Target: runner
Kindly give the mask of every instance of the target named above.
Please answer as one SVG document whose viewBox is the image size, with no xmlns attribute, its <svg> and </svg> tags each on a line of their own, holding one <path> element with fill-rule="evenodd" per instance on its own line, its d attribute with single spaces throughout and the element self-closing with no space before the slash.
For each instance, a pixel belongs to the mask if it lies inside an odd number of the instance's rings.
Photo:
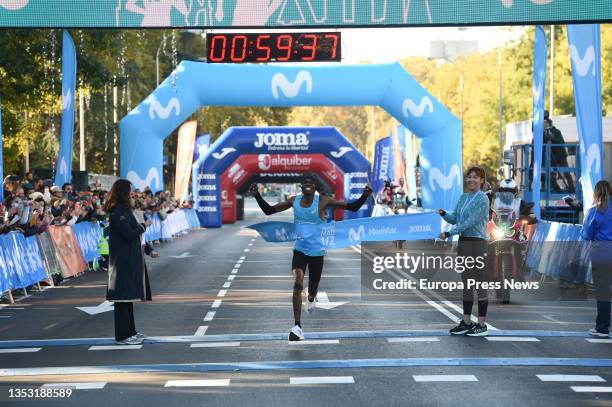
<svg viewBox="0 0 612 407">
<path fill-rule="evenodd" d="M 345 209 L 355 212 L 360 209 L 372 192 L 370 187 L 366 186 L 360 198 L 356 201 L 348 203 L 344 201 L 337 200 L 330 196 L 319 195 L 316 191 L 315 177 L 307 176 L 303 179 L 301 187 L 302 193 L 295 196 L 290 197 L 285 201 L 272 206 L 267 203 L 259 193 L 256 183 L 251 185 L 250 191 L 256 199 L 259 206 L 267 216 L 293 208 L 295 223 L 310 223 L 317 224 L 325 222 L 325 211 L 328 206 L 337 209 Z M 294 276 L 293 297 L 293 307 L 295 323 L 289 334 L 289 341 L 299 341 L 304 339 L 301 323 L 302 293 L 304 286 L 303 280 L 307 268 L 309 273 L 307 304 L 307 313 L 313 313 L 316 307 L 318 287 L 322 273 L 325 249 L 316 239 L 298 239 L 293 249 L 292 270 Z"/>
</svg>

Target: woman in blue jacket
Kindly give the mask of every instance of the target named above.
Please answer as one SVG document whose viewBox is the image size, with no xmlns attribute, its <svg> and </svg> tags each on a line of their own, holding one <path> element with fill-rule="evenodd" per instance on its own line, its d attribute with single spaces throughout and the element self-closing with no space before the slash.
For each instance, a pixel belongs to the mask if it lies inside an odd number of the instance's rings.
<svg viewBox="0 0 612 407">
<path fill-rule="evenodd" d="M 610 337 L 611 315 L 610 288 L 612 281 L 612 257 L 611 253 L 612 229 L 612 208 L 609 204 L 612 193 L 612 187 L 608 181 L 599 181 L 594 188 L 593 199 L 594 206 L 589 209 L 583 221 L 582 239 L 595 242 L 591 249 L 591 258 L 593 282 L 597 304 L 596 326 L 588 332 L 593 336 L 602 337 Z"/>
<path fill-rule="evenodd" d="M 460 197 L 454 211 L 448 212 L 441 209 L 437 211 L 447 223 L 454 225 L 449 231 L 441 233 L 440 238 L 444 240 L 453 235 L 459 235 L 459 255 L 473 257 L 486 256 L 487 248 L 487 225 L 489 217 L 489 200 L 482 188 L 486 180 L 485 170 L 481 167 L 475 166 L 468 169 L 466 179 L 466 190 Z M 463 318 L 458 325 L 449 331 L 454 335 L 483 336 L 489 335 L 486 324 L 486 317 L 488 305 L 488 297 L 487 290 L 481 287 L 477 287 L 478 309 L 478 323 L 472 324 L 471 315 L 474 299 L 474 291 L 473 286 L 468 287 L 468 281 L 485 282 L 486 271 L 484 267 L 478 268 L 475 264 L 473 268 L 468 266 L 462 274 L 462 280 L 464 285 L 463 296 Z"/>
</svg>

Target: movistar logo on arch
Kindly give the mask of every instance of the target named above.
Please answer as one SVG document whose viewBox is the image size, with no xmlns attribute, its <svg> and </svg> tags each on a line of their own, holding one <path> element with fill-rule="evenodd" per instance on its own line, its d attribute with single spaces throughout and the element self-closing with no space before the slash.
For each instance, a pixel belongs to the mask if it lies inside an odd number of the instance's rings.
<svg viewBox="0 0 612 407">
<path fill-rule="evenodd" d="M 254 147 L 259 148 L 265 148 L 268 150 L 308 150 L 309 146 L 309 137 L 308 139 L 309 132 L 303 133 L 287 133 L 277 132 L 265 133 L 256 133 L 257 140 L 254 143 Z"/>
</svg>

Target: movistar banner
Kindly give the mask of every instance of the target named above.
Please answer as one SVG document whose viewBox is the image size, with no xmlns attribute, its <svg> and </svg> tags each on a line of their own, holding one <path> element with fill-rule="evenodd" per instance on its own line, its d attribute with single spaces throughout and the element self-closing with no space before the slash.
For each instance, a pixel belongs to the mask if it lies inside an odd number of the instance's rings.
<svg viewBox="0 0 612 407">
<path fill-rule="evenodd" d="M 372 187 L 376 197 L 384 188 L 384 182 L 385 180 L 394 178 L 394 162 L 393 145 L 390 135 L 377 141 L 375 146 L 374 167 L 372 177 Z"/>
<path fill-rule="evenodd" d="M 584 208 L 589 208 L 592 204 L 593 191 L 595 184 L 603 178 L 602 110 L 601 68 L 600 31 L 599 25 L 569 25 L 568 30 L 568 36 L 572 69 L 577 125 L 579 137 L 581 168 L 581 180 Z"/>
<path fill-rule="evenodd" d="M 68 32 L 64 30 L 63 35 L 62 68 L 62 117 L 60 147 L 56 164 L 55 185 L 61 186 L 65 183 L 71 182 L 73 141 L 74 117 L 74 100 L 76 84 L 77 63 L 75 46 Z"/>
<path fill-rule="evenodd" d="M 288 27 L 292 26 L 313 27 L 387 26 L 432 25 L 527 24 L 551 22 L 612 21 L 612 2 L 605 0 L 578 1 L 574 0 L 440 0 L 432 1 L 384 0 L 178 0 L 0 0 L 0 24 L 5 27 L 123 27 L 127 28 L 144 27 Z"/>
<path fill-rule="evenodd" d="M 0 179 L 4 180 L 3 165 L 3 150 L 2 131 L 2 114 L 1 103 L 0 105 Z M 4 187 L 3 187 L 1 188 L 0 189 L 0 201 L 4 201 Z"/>
<path fill-rule="evenodd" d="M 536 27 L 534 57 L 533 88 L 533 150 L 532 197 L 534 204 L 534 213 L 539 219 L 541 216 L 541 208 L 540 193 L 541 187 L 540 183 L 541 175 L 543 141 L 544 121 L 544 109 L 546 82 L 547 48 L 546 35 L 542 27 Z"/>
<path fill-rule="evenodd" d="M 366 241 L 418 240 L 423 239 L 435 239 L 441 231 L 441 223 L 440 216 L 433 212 L 423 212 L 423 213 L 355 219 L 344 221 L 319 224 L 296 224 L 288 222 L 268 222 L 255 224 L 247 227 L 255 230 L 268 242 L 287 242 L 302 239 L 316 240 L 324 249 L 344 248 Z"/>
</svg>

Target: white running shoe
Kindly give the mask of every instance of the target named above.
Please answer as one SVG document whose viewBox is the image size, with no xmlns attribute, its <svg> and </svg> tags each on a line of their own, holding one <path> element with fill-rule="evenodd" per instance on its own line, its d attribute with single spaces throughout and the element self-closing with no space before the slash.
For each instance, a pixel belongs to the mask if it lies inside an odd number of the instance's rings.
<svg viewBox="0 0 612 407">
<path fill-rule="evenodd" d="M 312 314 L 315 312 L 316 308 L 317 298 L 315 297 L 312 302 L 307 297 L 306 301 L 307 305 L 307 312 L 308 314 Z"/>
<path fill-rule="evenodd" d="M 139 333 L 137 332 L 133 337 L 137 338 L 138 339 L 142 339 L 142 340 L 146 339 L 147 336 L 143 333 Z"/>
<path fill-rule="evenodd" d="M 601 332 L 594 328 L 593 328 L 588 331 L 589 335 L 596 337 L 603 338 L 609 338 L 610 336 L 611 335 L 603 332 Z"/>
<path fill-rule="evenodd" d="M 121 341 L 116 341 L 116 344 L 119 345 L 139 345 L 143 343 L 143 340 L 135 337 L 136 336 L 133 336 Z"/>
<path fill-rule="evenodd" d="M 302 329 L 297 325 L 295 325 L 291 330 L 289 334 L 288 339 L 290 341 L 299 341 L 304 340 L 304 337 Z"/>
</svg>

